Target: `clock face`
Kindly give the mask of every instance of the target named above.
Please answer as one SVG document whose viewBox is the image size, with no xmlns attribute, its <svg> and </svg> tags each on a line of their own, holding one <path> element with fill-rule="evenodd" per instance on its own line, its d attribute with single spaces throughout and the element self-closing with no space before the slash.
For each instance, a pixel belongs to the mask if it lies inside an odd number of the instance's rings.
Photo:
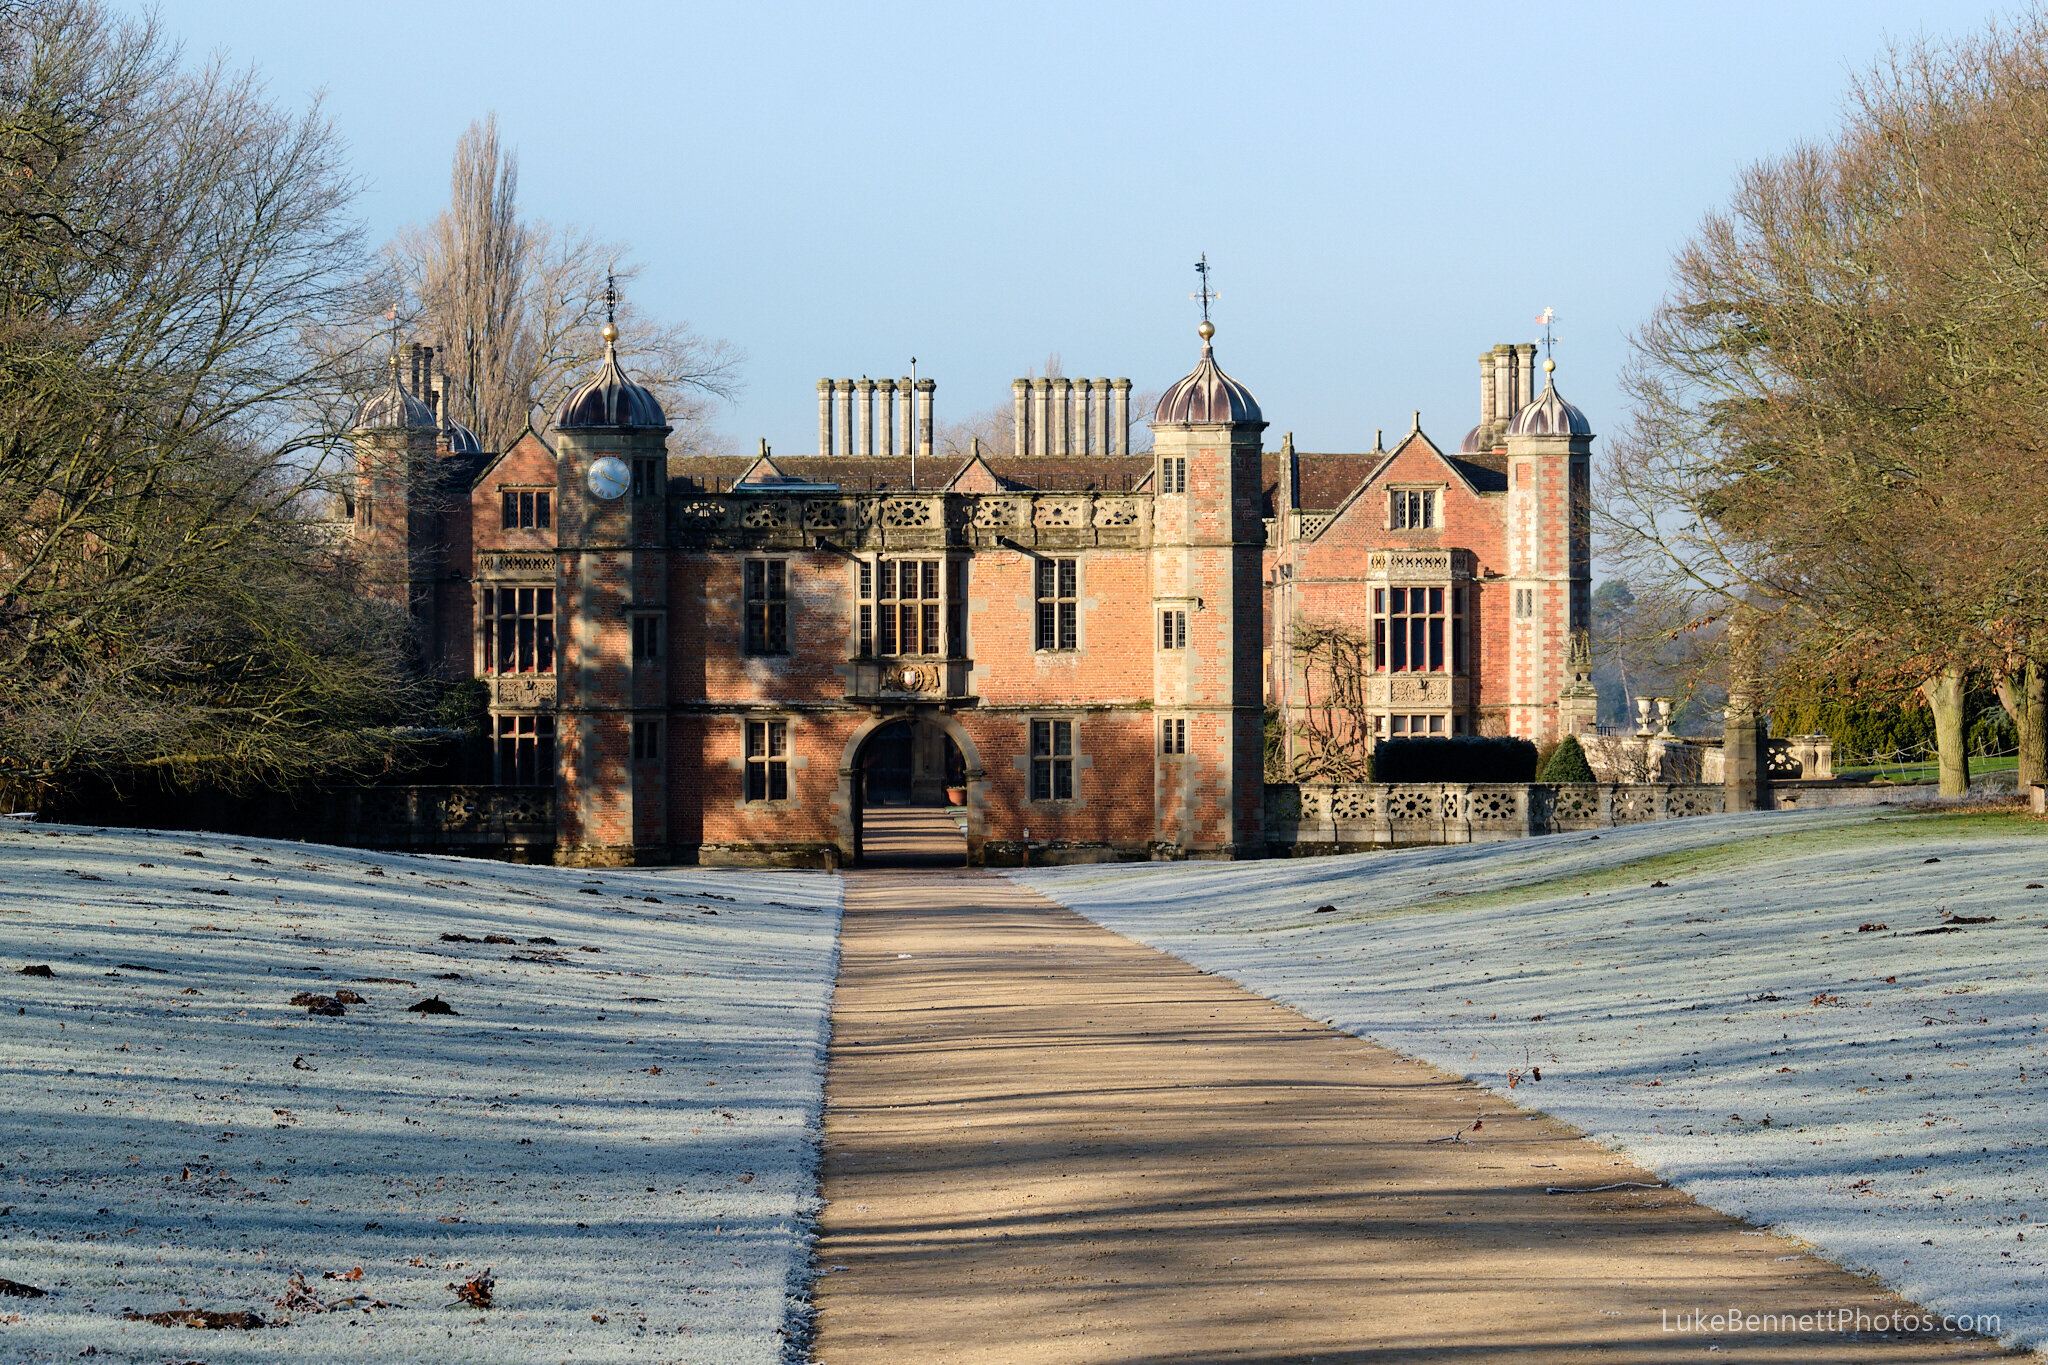
<svg viewBox="0 0 2048 1365">
<path fill-rule="evenodd" d="M 590 465 L 586 480 L 589 490 L 598 498 L 606 501 L 615 500 L 627 491 L 630 481 L 630 472 L 625 462 L 615 456 L 608 455 L 599 458 Z"/>
</svg>

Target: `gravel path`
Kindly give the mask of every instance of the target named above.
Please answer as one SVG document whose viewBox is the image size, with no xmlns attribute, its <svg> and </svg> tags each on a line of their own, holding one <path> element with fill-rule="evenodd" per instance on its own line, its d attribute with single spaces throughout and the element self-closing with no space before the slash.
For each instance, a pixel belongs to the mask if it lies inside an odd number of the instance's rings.
<svg viewBox="0 0 2048 1365">
<path fill-rule="evenodd" d="M 1713 1359 L 1796 1362 L 1981 1360 L 2001 1353 L 1988 1342 L 1941 1331 L 1907 1335 L 1833 1330 L 1822 1315 L 1846 1307 L 1889 1325 L 1912 1306 L 1769 1235 L 1707 1210 L 1548 1115 L 1521 1112 L 1470 1081 L 1368 1044 L 1099 927 L 1000 877 L 874 873 L 849 878 L 828 1082 L 815 1356 L 826 1365 L 895 1365 L 899 1362 L 1409 1361 Z M 1687 1315 L 1732 1308 L 1781 1318 L 1758 1332 L 1686 1331 Z"/>
</svg>

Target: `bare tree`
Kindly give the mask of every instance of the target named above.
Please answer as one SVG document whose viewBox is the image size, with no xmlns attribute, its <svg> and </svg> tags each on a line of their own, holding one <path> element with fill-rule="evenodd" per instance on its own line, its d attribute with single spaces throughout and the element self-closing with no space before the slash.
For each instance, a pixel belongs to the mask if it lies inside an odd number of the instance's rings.
<svg viewBox="0 0 2048 1365">
<path fill-rule="evenodd" d="M 1749 168 L 1727 210 L 1710 216 L 1678 256 L 1673 294 L 1634 338 L 1633 423 L 1608 449 L 1604 518 L 1611 560 L 1706 623 L 1749 612 L 1777 668 L 1913 676 L 1936 721 L 1944 792 L 1961 793 L 1968 781 L 1964 696 L 1970 672 L 2021 673 L 2041 655 L 2048 600 L 2048 494 L 2039 479 L 2048 396 L 2048 338 L 2038 323 L 2048 296 L 2048 156 L 2038 132 L 2048 121 L 2048 21 L 2035 14 L 2018 27 L 1943 48 L 1924 43 L 1895 53 L 1858 82 L 1837 138 Z"/>
<path fill-rule="evenodd" d="M 396 717 L 410 693 L 395 625 L 344 599 L 341 574 L 309 518 L 309 496 L 333 462 L 338 429 L 323 418 L 352 357 L 306 344 L 351 311 L 362 257 L 340 145 L 317 108 L 296 116 L 269 105 L 255 76 L 213 63 L 188 71 L 152 19 L 117 21 L 92 0 L 37 0 L 0 14 L 0 781 L 16 789 L 163 767 L 230 786 L 375 766 L 390 750 L 378 723 Z"/>
<path fill-rule="evenodd" d="M 1373 730 L 1366 697 L 1368 679 L 1373 675 L 1371 640 L 1348 622 L 1297 616 L 1289 629 L 1289 649 L 1297 674 L 1300 702 L 1287 710 L 1282 719 L 1294 739 L 1291 780 L 1345 783 L 1369 782 Z"/>
<path fill-rule="evenodd" d="M 597 328 L 604 319 L 608 283 L 629 283 L 641 273 L 624 247 L 578 229 L 521 220 L 517 205 L 517 155 L 500 143 L 494 114 L 472 124 L 456 144 L 449 205 L 429 225 L 402 230 L 383 250 L 385 287 L 404 321 L 446 361 L 450 416 L 475 430 L 487 450 L 503 449 L 535 416 L 535 407 L 555 402 L 568 385 L 587 376 L 603 354 Z M 738 392 L 741 354 L 723 340 L 705 338 L 683 323 L 659 324 L 635 304 L 629 288 L 618 311 L 621 361 L 660 399 L 673 427 L 672 451 L 702 448 L 715 404 Z"/>
</svg>

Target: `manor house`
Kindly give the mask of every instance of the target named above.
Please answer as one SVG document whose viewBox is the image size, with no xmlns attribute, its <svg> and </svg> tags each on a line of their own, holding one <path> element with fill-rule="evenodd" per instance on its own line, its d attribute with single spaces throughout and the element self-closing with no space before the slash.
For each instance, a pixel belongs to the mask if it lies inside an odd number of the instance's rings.
<svg viewBox="0 0 2048 1365">
<path fill-rule="evenodd" d="M 670 457 L 661 406 L 621 368 L 609 323 L 603 364 L 555 406 L 552 423 L 493 453 L 443 415 L 431 349 L 412 345 L 356 414 L 352 540 L 369 590 L 406 604 L 435 669 L 488 682 L 499 784 L 553 788 L 559 862 L 846 864 L 859 859 L 864 810 L 883 802 L 963 805 L 970 861 L 1249 856 L 1264 855 L 1262 766 L 1267 709 L 1300 721 L 1331 701 L 1289 647 L 1297 618 L 1341 625 L 1362 673 L 1346 712 L 1371 737 L 1508 733 L 1540 740 L 1591 729 L 1588 421 L 1548 383 L 1535 393 L 1535 347 L 1498 345 L 1481 358 L 1481 418 L 1454 452 L 1437 447 L 1416 424 L 1389 449 L 1327 454 L 1266 447 L 1267 422 L 1251 391 L 1220 369 L 1206 320 L 1197 363 L 1150 412 L 1151 451 L 1132 453 L 1129 379 L 1017 380 L 1012 448 L 944 460 L 933 454 L 933 380 L 820 380 L 817 454 Z"/>
</svg>

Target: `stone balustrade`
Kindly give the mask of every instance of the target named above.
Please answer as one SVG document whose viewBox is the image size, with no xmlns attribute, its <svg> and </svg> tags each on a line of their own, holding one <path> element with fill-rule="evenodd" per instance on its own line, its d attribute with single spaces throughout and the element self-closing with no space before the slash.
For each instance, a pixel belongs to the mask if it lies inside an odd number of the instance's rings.
<svg viewBox="0 0 2048 1365">
<path fill-rule="evenodd" d="M 546 858 L 556 839 L 554 787 L 408 786 L 336 789 L 324 792 L 324 839 L 329 842 L 367 848 L 435 850 L 501 856 Z"/>
<path fill-rule="evenodd" d="M 672 498 L 673 538 L 677 546 L 713 548 L 805 548 L 822 539 L 844 549 L 937 548 L 993 548 L 1003 541 L 1028 548 L 1134 547 L 1149 536 L 1151 499 L 1146 494 L 1108 491 L 1044 493 L 1030 492 L 971 494 L 903 490 L 852 494 L 779 495 L 769 492 L 703 493 Z"/>
<path fill-rule="evenodd" d="M 1268 784 L 1266 788 L 1266 837 L 1274 853 L 1289 855 L 1334 852 L 1349 848 L 1487 842 L 1724 812 L 1724 789 L 1696 784 L 1482 784 L 1382 783 L 1378 784 Z"/>
</svg>

